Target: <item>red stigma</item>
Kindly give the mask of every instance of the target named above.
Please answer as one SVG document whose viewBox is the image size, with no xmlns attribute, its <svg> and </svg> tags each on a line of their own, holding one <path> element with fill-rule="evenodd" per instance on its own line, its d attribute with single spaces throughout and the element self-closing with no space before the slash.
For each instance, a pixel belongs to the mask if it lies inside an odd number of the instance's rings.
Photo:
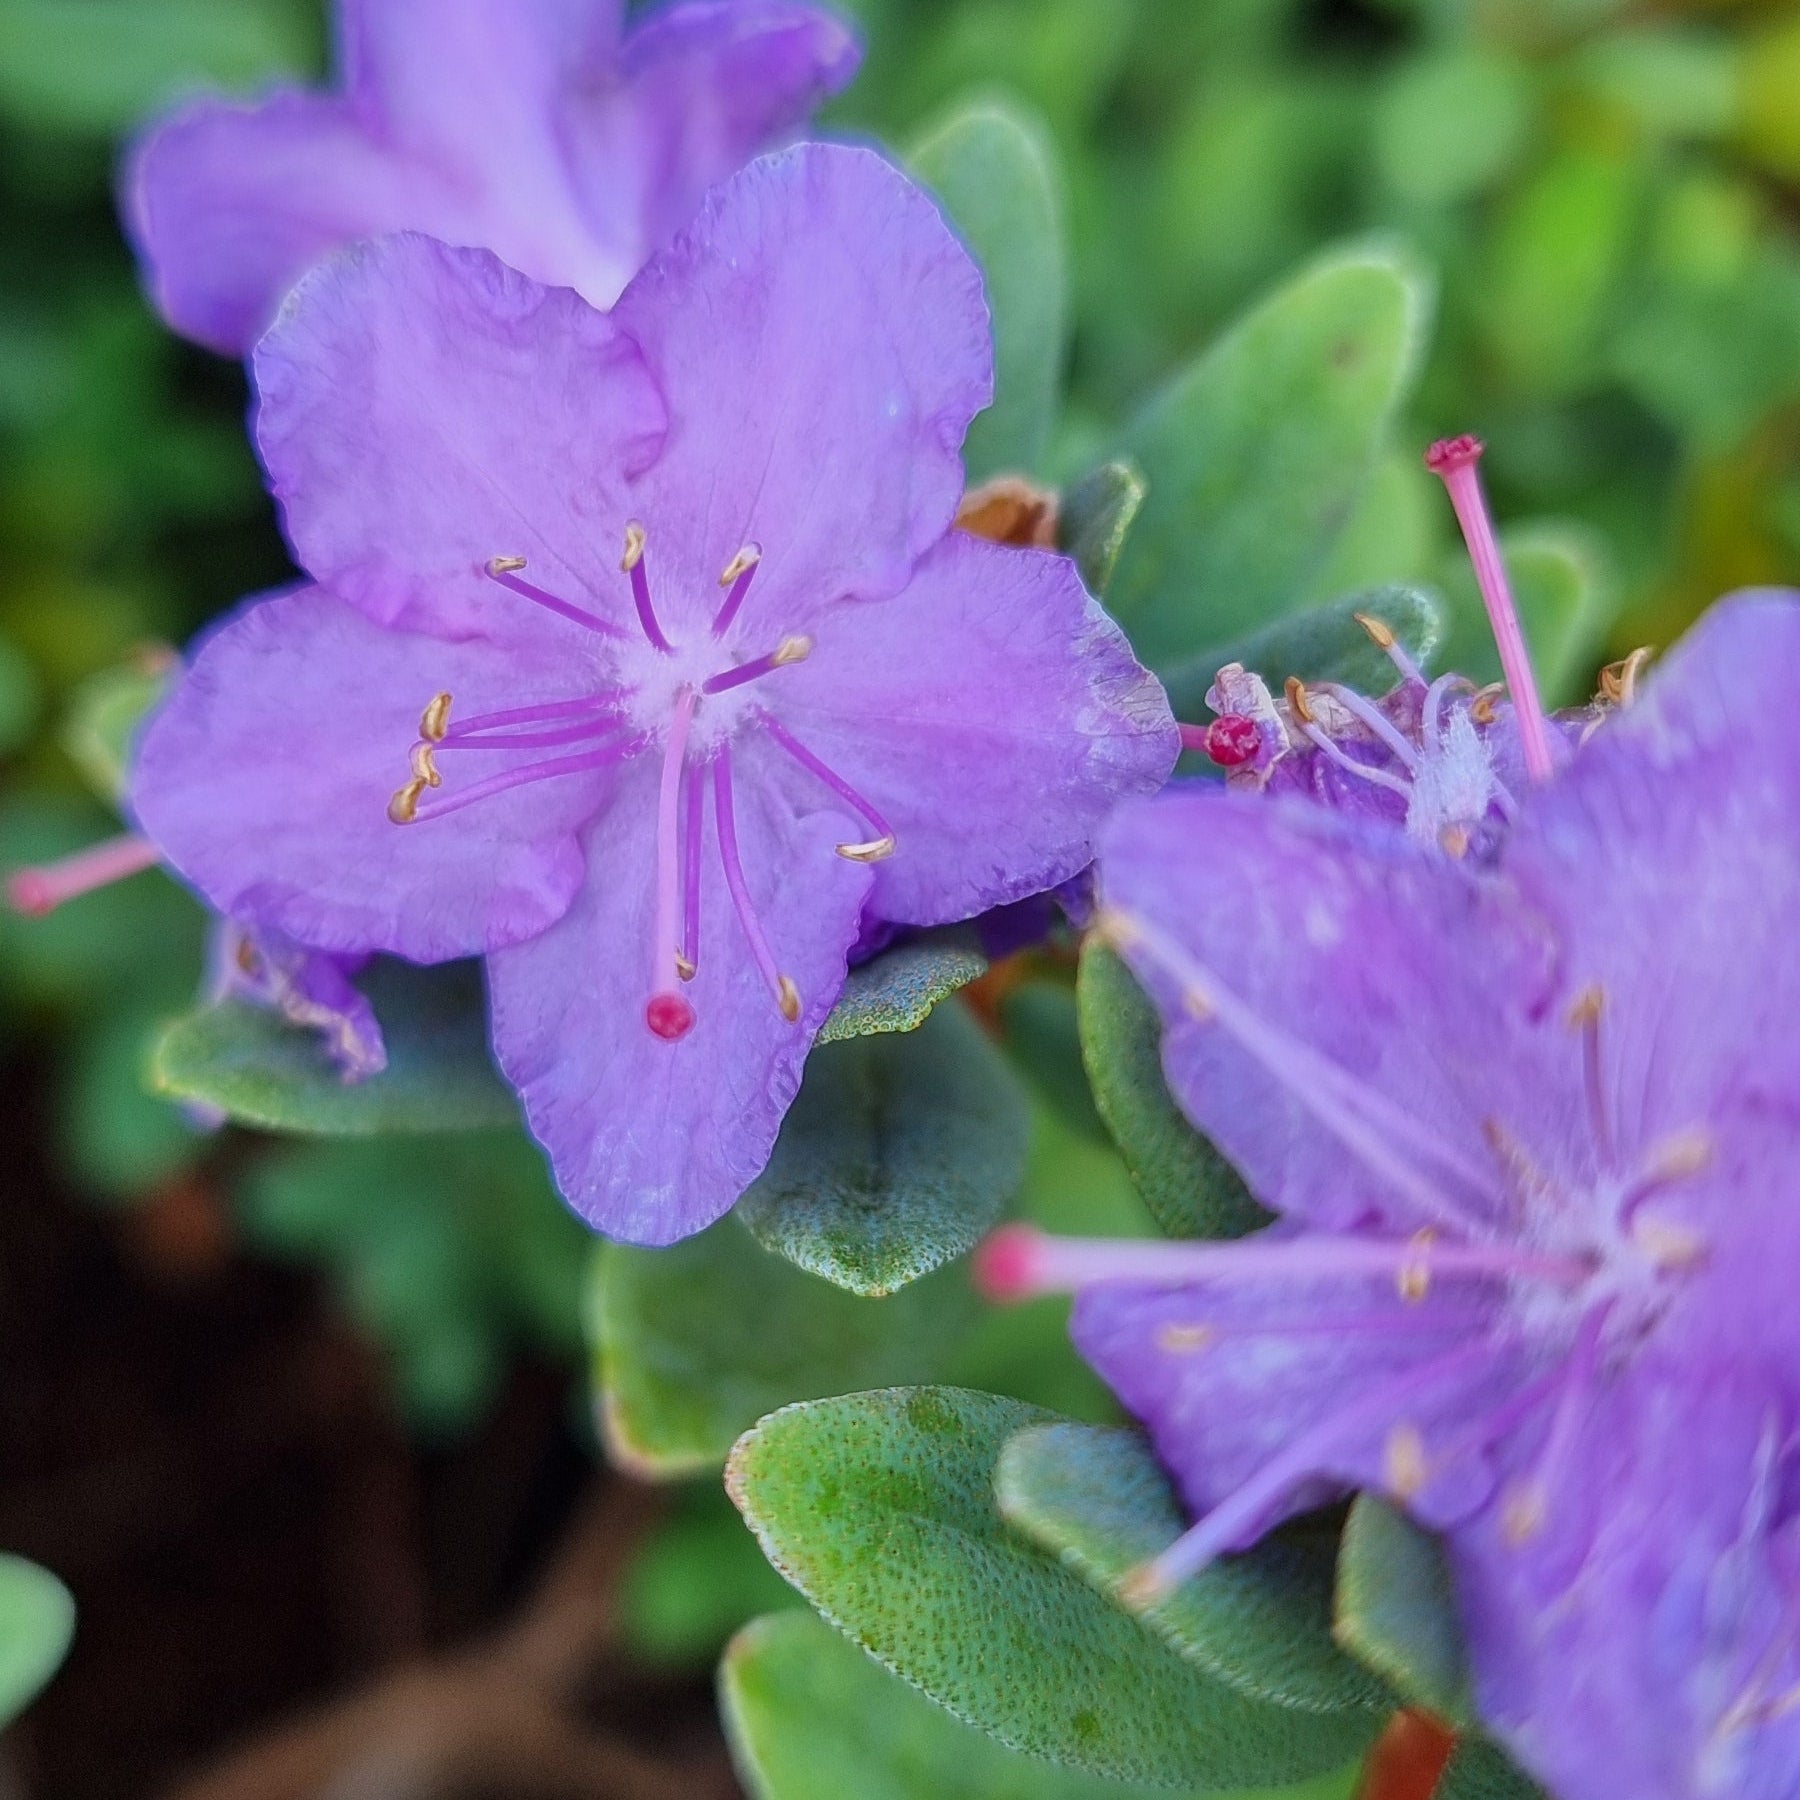
<svg viewBox="0 0 1800 1800">
<path fill-rule="evenodd" d="M 1206 754 L 1218 765 L 1228 768 L 1239 767 L 1251 761 L 1261 748 L 1261 732 L 1255 721 L 1244 715 L 1226 714 L 1213 721 L 1206 729 L 1203 746 Z"/>
<path fill-rule="evenodd" d="M 1481 459 L 1485 447 L 1481 439 L 1468 433 L 1433 443 L 1424 455 L 1425 466 L 1432 472 L 1441 476 L 1472 465 Z"/>
<path fill-rule="evenodd" d="M 1037 1292 L 1036 1276 L 1038 1231 L 1026 1224 L 1010 1224 L 998 1228 L 977 1246 L 971 1260 L 972 1279 L 978 1293 L 990 1302 L 1005 1303 L 1028 1297 Z"/>
<path fill-rule="evenodd" d="M 49 883 L 35 870 L 27 869 L 15 873 L 6 883 L 5 889 L 7 901 L 15 912 L 28 917 L 45 917 L 54 910 L 56 902 Z"/>
<path fill-rule="evenodd" d="M 664 992 L 653 995 L 646 1005 L 645 1020 L 650 1030 L 658 1037 L 669 1042 L 675 1042 L 685 1037 L 694 1025 L 696 1017 L 694 1009 L 688 1001 L 678 994 Z"/>
</svg>

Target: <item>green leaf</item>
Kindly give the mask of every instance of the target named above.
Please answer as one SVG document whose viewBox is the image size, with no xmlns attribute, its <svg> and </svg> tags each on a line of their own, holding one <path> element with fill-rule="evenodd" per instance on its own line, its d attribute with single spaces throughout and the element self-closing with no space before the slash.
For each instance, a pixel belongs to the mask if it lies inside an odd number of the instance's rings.
<svg viewBox="0 0 1800 1800">
<path fill-rule="evenodd" d="M 0 636 L 0 755 L 9 755 L 25 746 L 36 726 L 41 711 L 42 697 L 38 675 L 30 659 L 7 637 Z"/>
<path fill-rule="evenodd" d="M 1502 537 L 1503 554 L 1538 682 L 1548 706 L 1567 705 L 1581 698 L 1617 603 L 1603 548 L 1592 534 L 1574 526 L 1540 522 L 1508 530 Z M 1482 684 L 1502 678 L 1496 644 L 1467 557 L 1458 555 L 1446 569 L 1445 586 L 1450 605 L 1451 632 L 1442 664 Z"/>
<path fill-rule="evenodd" d="M 879 1033 L 909 1032 L 919 1027 L 942 1000 L 987 973 L 989 964 L 973 933 L 963 928 L 930 933 L 892 948 L 850 971 L 839 999 L 815 1038 L 815 1049 L 837 1042 Z"/>
<path fill-rule="evenodd" d="M 951 1388 L 914 1388 L 850 1395 L 787 1408 L 763 1420 L 735 1445 L 726 1485 L 774 1564 L 831 1622 L 884 1664 L 956 1715 L 1017 1750 L 1117 1779 L 1218 1788 L 1293 1780 L 1339 1766 L 1372 1735 L 1364 1715 L 1307 1713 L 1252 1701 L 1182 1658 L 1061 1563 L 1011 1532 L 998 1513 L 991 1484 L 1002 1446 L 1016 1431 L 1054 1418 L 1013 1400 Z"/>
<path fill-rule="evenodd" d="M 842 1288 L 864 1296 L 886 1295 L 969 1250 L 995 1221 L 1023 1179 L 1031 1118 L 1017 1078 L 964 1006 L 942 1007 L 916 1031 L 856 1039 L 813 1053 L 766 1170 L 737 1204 L 738 1217 L 764 1247 Z"/>
<path fill-rule="evenodd" d="M 1096 1105 L 1116 1143 L 1142 1199 L 1163 1232 L 1170 1237 L 1225 1237 L 1239 1235 L 1267 1222 L 1268 1215 L 1255 1203 L 1235 1170 L 1187 1120 L 1168 1091 L 1161 1064 L 1162 1025 L 1154 1007 L 1122 960 L 1097 940 L 1089 940 L 1082 952 L 1077 989 L 1083 1054 Z"/>
<path fill-rule="evenodd" d="M 175 671 L 172 661 L 160 666 L 138 659 L 104 670 L 83 682 L 73 695 L 62 733 L 63 745 L 97 796 L 115 805 L 123 796 L 135 734 L 167 691 Z"/>
<path fill-rule="evenodd" d="M 961 1269 L 944 1269 L 883 1300 L 860 1297 L 826 1283 L 761 1248 L 734 1219 L 728 1218 L 695 1237 L 663 1251 L 605 1243 L 595 1257 L 590 1328 L 603 1427 L 612 1459 L 646 1479 L 667 1479 L 718 1468 L 741 1432 L 772 1408 L 858 1386 L 934 1378 L 954 1355 L 977 1317 L 977 1303 Z"/>
<path fill-rule="evenodd" d="M 1247 1555 L 1222 1559 L 1140 1616 L 1181 1655 L 1249 1697 L 1314 1712 L 1367 1712 L 1370 1735 L 1392 1709 L 1391 1695 L 1332 1641 L 1332 1546 L 1319 1531 L 1299 1528 L 1268 1539 Z M 1116 1601 L 1124 1577 L 1174 1543 L 1187 1526 L 1180 1505 L 1146 1439 L 1133 1428 L 1064 1423 L 1029 1427 L 1007 1442 L 994 1477 L 999 1508 L 1007 1519 Z"/>
<path fill-rule="evenodd" d="M 1385 623 L 1420 666 L 1456 666 L 1437 655 L 1445 634 L 1446 608 L 1432 593 L 1408 586 L 1392 585 L 1350 594 L 1293 614 L 1199 659 L 1192 659 L 1165 674 L 1165 685 L 1178 717 L 1205 717 L 1205 695 L 1221 666 L 1234 661 L 1261 675 L 1278 693 L 1289 674 L 1312 682 L 1334 680 L 1370 694 L 1384 694 L 1398 678 L 1395 666 L 1355 619 L 1359 612 Z"/>
<path fill-rule="evenodd" d="M 1076 995 L 1071 985 L 1059 979 L 1026 979 L 1005 992 L 998 1008 L 1007 1054 L 1058 1119 L 1098 1143 L 1111 1146 L 1111 1140 L 1096 1109 L 1082 1059 Z"/>
<path fill-rule="evenodd" d="M 1549 1800 L 1544 1791 L 1523 1774 L 1493 1742 L 1478 1736 L 1463 1737 L 1434 1793 L 1431 1800 Z"/>
<path fill-rule="evenodd" d="M 1040 465 L 1059 407 L 1068 331 L 1068 279 L 1061 186 L 1048 129 L 1035 113 L 1011 97 L 995 95 L 966 102 L 922 138 L 907 159 L 914 174 L 934 192 L 983 270 L 995 341 L 996 399 L 973 423 L 963 455 L 972 484 L 1007 470 L 1031 471 Z"/>
<path fill-rule="evenodd" d="M 36 1696 L 62 1662 L 74 1632 L 75 1604 L 67 1589 L 54 1575 L 19 1556 L 0 1554 L 0 1727 L 12 1721 Z"/>
<path fill-rule="evenodd" d="M 506 1124 L 517 1118 L 516 1102 L 490 1062 L 478 971 L 471 963 L 426 970 L 384 958 L 359 979 L 381 1023 L 389 1055 L 386 1071 L 360 1082 L 345 1083 L 315 1033 L 286 1023 L 275 1011 L 236 1000 L 201 1009 L 167 1026 L 151 1052 L 151 1085 L 167 1097 L 214 1106 L 239 1122 L 275 1130 L 338 1136 L 466 1130 Z"/>
<path fill-rule="evenodd" d="M 791 1611 L 760 1618 L 744 1628 L 727 1648 L 719 1674 L 720 1707 L 738 1771 L 754 1800 L 1001 1800 L 1183 1800 L 1183 1791 L 1116 1781 L 1023 1756 L 959 1721 L 888 1672 L 812 1614 Z M 1348 1800 L 1356 1772 L 1339 1771 L 1298 1788 L 1219 1797 L 1215 1800 Z"/>
<path fill-rule="evenodd" d="M 1425 280 L 1400 256 L 1378 246 L 1344 248 L 1319 260 L 1267 299 L 1155 398 L 1124 434 L 1121 449 L 1139 463 L 1149 485 L 1142 513 L 1125 546 L 1108 601 L 1144 658 L 1159 668 L 1206 653 L 1279 616 L 1305 598 L 1310 578 L 1328 559 L 1382 453 L 1392 419 L 1413 386 L 1425 340 L 1430 295 Z"/>
<path fill-rule="evenodd" d="M 1074 560 L 1089 592 L 1100 598 L 1106 596 L 1130 530 L 1143 505 L 1148 487 L 1142 472 L 1127 458 L 1101 464 L 1075 482 L 1062 497 L 1058 523 L 1059 548 Z"/>
<path fill-rule="evenodd" d="M 1469 1723 L 1468 1672 L 1448 1571 L 1438 1542 L 1378 1497 L 1364 1493 L 1353 1503 L 1342 1539 L 1338 1567 L 1334 1630 L 1341 1644 L 1394 1686 L 1410 1702 L 1456 1724 Z"/>
</svg>

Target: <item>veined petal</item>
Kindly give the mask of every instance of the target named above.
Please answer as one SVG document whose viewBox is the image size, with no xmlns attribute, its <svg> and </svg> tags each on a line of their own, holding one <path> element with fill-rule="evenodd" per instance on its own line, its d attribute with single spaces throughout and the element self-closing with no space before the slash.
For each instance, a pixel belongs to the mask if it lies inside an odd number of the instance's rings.
<svg viewBox="0 0 1800 1800">
<path fill-rule="evenodd" d="M 759 160 L 711 192 L 697 220 L 629 285 L 612 316 L 640 347 L 677 423 L 663 455 L 635 484 L 638 510 L 661 568 L 673 635 L 703 630 L 719 604 L 717 576 L 743 544 L 760 544 L 764 556 L 745 616 L 793 632 L 839 596 L 883 597 L 902 588 L 915 562 L 950 526 L 962 489 L 961 444 L 970 420 L 993 397 L 989 316 L 977 268 L 928 197 L 873 151 L 814 143 Z"/>
<path fill-rule="evenodd" d="M 1153 792 L 1169 776 L 1179 741 L 1162 687 L 1136 660 L 1123 635 L 1084 591 L 1071 563 L 1047 552 L 1006 548 L 954 531 L 926 555 L 910 584 L 889 599 L 841 604 L 816 622 L 814 654 L 770 684 L 770 709 L 813 751 L 872 803 L 893 828 L 898 848 L 877 866 L 872 902 L 885 919 L 924 924 L 957 919 L 1053 887 L 1089 864 L 1100 825 L 1122 798 Z M 793 768 L 794 792 L 822 792 L 801 769 Z"/>
<path fill-rule="evenodd" d="M 437 691 L 450 691 L 473 712 L 518 696 L 519 666 L 497 649 L 383 630 L 321 589 L 303 589 L 249 604 L 213 632 L 140 741 L 131 789 L 131 807 L 172 865 L 220 912 L 252 926 L 271 928 L 315 948 L 346 953 L 385 951 L 428 962 L 475 954 L 540 933 L 561 915 L 581 885 L 583 863 L 577 833 L 615 779 L 607 770 L 538 783 L 444 820 L 398 826 L 387 817 L 387 800 L 405 781 L 422 709 Z M 543 670 L 531 667 L 536 693 L 544 692 Z"/>
<path fill-rule="evenodd" d="M 381 623 L 450 636 L 518 640 L 534 632 L 538 615 L 485 579 L 490 558 L 525 557 L 533 580 L 583 609 L 630 619 L 629 589 L 617 564 L 630 504 L 623 478 L 655 451 L 666 415 L 632 343 L 570 290 L 542 288 L 483 251 L 453 249 L 412 233 L 340 255 L 303 281 L 256 352 L 257 437 L 298 558 L 313 576 Z"/>
<path fill-rule="evenodd" d="M 584 840 L 590 877 L 558 926 L 489 960 L 493 1035 L 499 1065 L 521 1094 L 530 1127 L 549 1155 L 564 1197 L 595 1229 L 628 1241 L 663 1245 L 699 1230 L 729 1209 L 766 1164 L 814 1035 L 837 998 L 869 885 L 869 871 L 832 853 L 850 823 L 835 812 L 797 818 L 748 753 L 738 760 L 736 824 L 750 891 L 778 962 L 799 990 L 800 1019 L 786 1020 L 743 940 L 726 887 L 710 817 L 705 830 L 698 973 L 683 989 L 696 1021 L 677 1043 L 658 1038 L 644 1022 L 652 975 L 657 772 L 648 765 L 632 770 Z"/>
</svg>

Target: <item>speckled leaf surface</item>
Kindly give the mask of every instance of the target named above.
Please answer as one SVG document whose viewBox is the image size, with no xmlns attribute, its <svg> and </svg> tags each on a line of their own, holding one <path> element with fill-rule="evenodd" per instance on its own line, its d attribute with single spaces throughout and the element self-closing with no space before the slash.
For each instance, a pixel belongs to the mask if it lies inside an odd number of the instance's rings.
<svg viewBox="0 0 1800 1800">
<path fill-rule="evenodd" d="M 11 1721 L 37 1694 L 60 1665 L 68 1649 L 74 1630 L 75 1610 L 72 1597 L 59 1578 L 24 1558 L 0 1553 L 0 1727 Z"/>
<path fill-rule="evenodd" d="M 1092 940 L 1083 948 L 1077 988 L 1083 1057 L 1097 1107 L 1147 1208 L 1166 1236 L 1236 1236 L 1268 1221 L 1234 1169 L 1184 1117 L 1166 1086 L 1161 1063 L 1161 1025 L 1154 1008 L 1124 962 L 1104 946 Z"/>
<path fill-rule="evenodd" d="M 1106 595 L 1129 533 L 1143 506 L 1148 485 L 1140 469 L 1128 459 L 1119 459 L 1098 466 L 1075 482 L 1063 495 L 1058 522 L 1059 547 L 1074 560 L 1089 591 L 1100 598 Z"/>
<path fill-rule="evenodd" d="M 1179 1653 L 1251 1697 L 1320 1712 L 1363 1712 L 1371 1738 L 1393 1703 L 1391 1695 L 1331 1639 L 1333 1546 L 1318 1532 L 1299 1528 L 1271 1537 L 1250 1554 L 1222 1559 L 1141 1616 Z M 1172 1544 L 1188 1523 L 1147 1441 L 1136 1429 L 1062 1423 L 1029 1427 L 1007 1442 L 995 1473 L 996 1494 L 1002 1515 L 1111 1597 L 1127 1574 Z"/>
<path fill-rule="evenodd" d="M 773 1563 L 830 1621 L 881 1662 L 955 1714 L 1013 1748 L 1116 1779 L 1228 1789 L 1304 1779 L 1342 1765 L 1368 1736 L 1360 1716 L 1301 1712 L 1253 1701 L 1183 1658 L 1062 1563 L 1010 1528 L 998 1511 L 991 1484 L 1002 1447 L 1016 1432 L 1054 1417 L 1014 1400 L 952 1388 L 908 1388 L 851 1395 L 788 1408 L 763 1420 L 736 1444 L 727 1471 L 727 1487 Z"/>
<path fill-rule="evenodd" d="M 1015 1074 L 964 1007 L 943 1006 L 915 1031 L 876 1035 L 830 1046 L 810 1057 L 800 1093 L 785 1119 L 769 1166 L 740 1200 L 737 1214 L 762 1245 L 820 1277 L 864 1296 L 886 1295 L 967 1251 L 995 1222 L 1024 1177 L 1030 1126 L 1029 1106 Z"/>
<path fill-rule="evenodd" d="M 358 979 L 381 1021 L 389 1062 L 383 1073 L 355 1083 L 344 1081 L 316 1033 L 287 1023 L 275 1011 L 238 1001 L 203 1007 L 166 1027 L 151 1049 L 150 1085 L 165 1097 L 210 1105 L 238 1122 L 275 1130 L 341 1136 L 471 1130 L 503 1125 L 517 1119 L 517 1103 L 491 1063 L 478 971 L 470 963 L 425 969 L 381 959 Z"/>
<path fill-rule="evenodd" d="M 1015 1752 L 957 1719 L 887 1671 L 813 1614 L 794 1611 L 759 1618 L 741 1630 L 727 1649 L 718 1675 L 721 1709 L 740 1776 L 754 1800 L 1006 1800 L 1198 1800 L 1203 1790 L 1179 1790 L 1110 1780 Z M 1343 1770 L 1297 1787 L 1228 1796 L 1219 1800 L 1349 1800 L 1355 1771 Z"/>
<path fill-rule="evenodd" d="M 665 1250 L 610 1244 L 597 1245 L 590 1313 L 595 1382 L 609 1454 L 636 1474 L 665 1480 L 719 1467 L 741 1432 L 774 1408 L 850 1388 L 935 1378 L 958 1352 L 978 1316 L 978 1306 L 962 1270 L 947 1269 L 910 1285 L 892 1298 L 870 1300 L 833 1287 L 764 1249 L 730 1216 L 703 1233 Z"/>
<path fill-rule="evenodd" d="M 850 972 L 838 1002 L 821 1027 L 814 1048 L 869 1035 L 912 1031 L 919 1027 L 941 1001 L 986 973 L 989 965 L 971 931 L 959 928 L 930 934 L 893 947 Z"/>
</svg>

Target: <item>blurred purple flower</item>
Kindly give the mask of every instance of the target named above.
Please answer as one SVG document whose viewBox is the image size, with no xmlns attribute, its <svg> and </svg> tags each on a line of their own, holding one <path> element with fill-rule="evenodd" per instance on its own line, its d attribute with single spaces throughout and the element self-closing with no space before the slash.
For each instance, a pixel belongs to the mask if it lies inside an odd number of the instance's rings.
<svg viewBox="0 0 1800 1800">
<path fill-rule="evenodd" d="M 495 1049 L 574 1207 L 614 1236 L 661 1243 L 702 1228 L 760 1172 L 868 912 L 910 926 L 959 920 L 1053 886 L 1080 870 L 1114 801 L 1161 785 L 1178 749 L 1164 696 L 1061 556 L 994 545 L 951 529 L 963 484 L 958 445 L 992 388 L 988 319 L 976 268 L 926 198 L 872 152 L 811 145 L 754 163 L 713 195 L 694 226 L 637 277 L 609 317 L 475 253 L 404 235 L 352 254 L 306 279 L 256 354 L 260 442 L 299 559 L 322 585 L 253 604 L 216 630 L 142 740 L 132 801 L 171 861 L 220 909 L 320 949 L 436 959 L 488 954 Z"/>
<path fill-rule="evenodd" d="M 1800 1245 L 1800 962 L 1791 945 L 1800 897 L 1800 749 L 1785 714 L 1800 673 L 1800 595 L 1765 591 L 1720 602 L 1646 687 L 1549 778 L 1526 789 L 1486 865 L 1446 858 L 1387 821 L 1301 802 L 1191 787 L 1123 808 L 1102 839 L 1102 929 L 1130 960 L 1162 1011 L 1170 1088 L 1279 1222 L 1234 1243 L 1135 1246 L 1005 1237 L 987 1251 L 989 1285 L 1014 1292 L 1073 1288 L 1076 1342 L 1151 1432 L 1199 1522 L 1133 1584 L 1146 1597 L 1349 1486 L 1382 1490 L 1447 1537 L 1483 1716 L 1562 1800 L 1774 1800 L 1800 1790 L 1800 1315 L 1791 1294 Z"/>
<path fill-rule="evenodd" d="M 800 130 L 815 107 L 849 83 L 861 55 L 852 32 L 830 12 L 799 0 L 678 0 L 625 31 L 622 0 L 341 0 L 341 95 L 281 89 L 250 105 L 202 98 L 150 129 L 132 150 L 124 180 L 123 208 L 155 301 L 173 328 L 225 354 L 245 354 L 274 316 L 283 297 L 305 270 L 342 245 L 400 230 L 421 230 L 453 244 L 485 248 L 540 282 L 575 288 L 596 306 L 610 305 L 634 271 L 693 216 L 705 191 L 755 154 Z"/>
</svg>

